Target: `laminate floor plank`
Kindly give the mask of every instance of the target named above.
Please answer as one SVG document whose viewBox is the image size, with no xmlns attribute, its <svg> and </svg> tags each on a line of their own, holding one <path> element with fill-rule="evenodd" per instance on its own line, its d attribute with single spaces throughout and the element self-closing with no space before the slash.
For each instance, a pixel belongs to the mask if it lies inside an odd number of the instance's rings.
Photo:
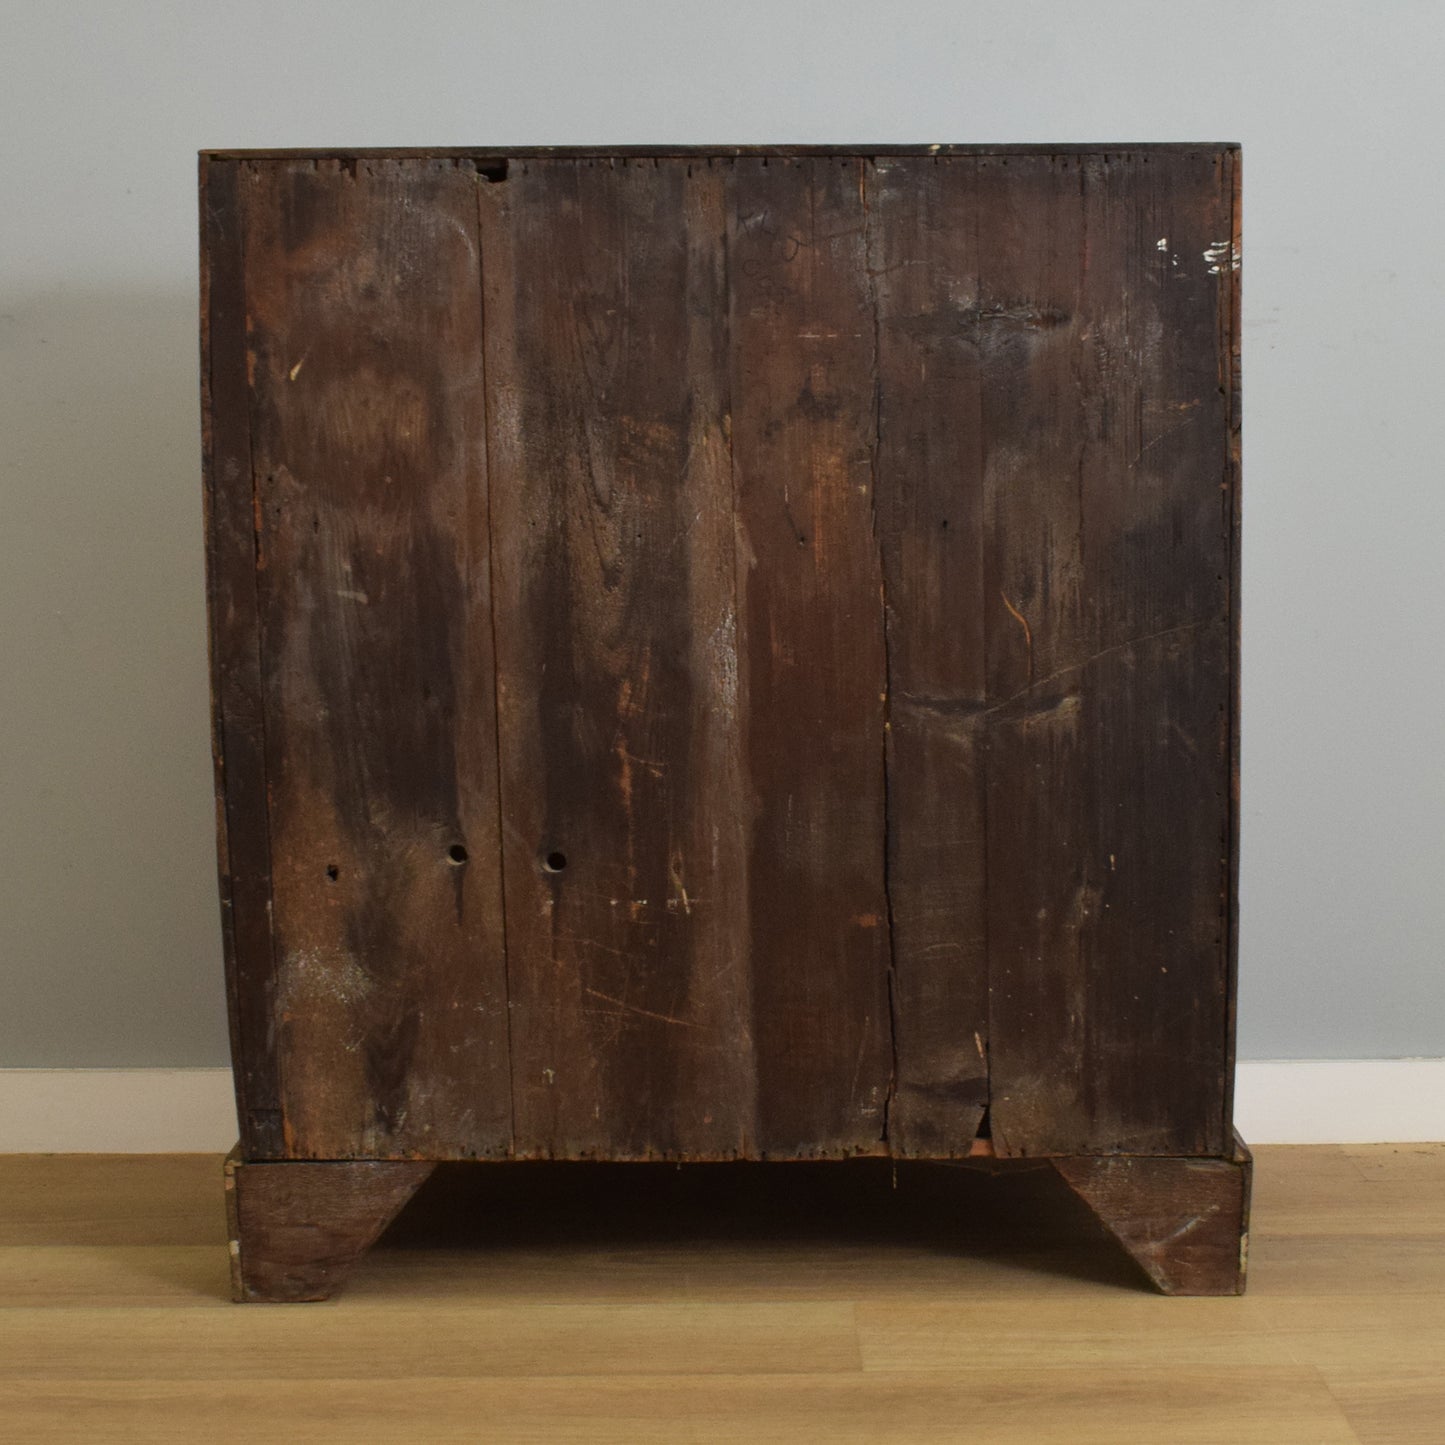
<svg viewBox="0 0 1445 1445">
<path fill-rule="evenodd" d="M 18 1382 L 0 1388 L 0 1408 L 26 1441 L 77 1440 L 185 1442 L 215 1438 L 263 1442 L 363 1440 L 381 1445 L 460 1441 L 713 1442 L 879 1441 L 936 1445 L 1113 1445 L 1133 1440 L 1177 1445 L 1357 1445 L 1358 1438 L 1316 1373 L 1306 1370 L 1206 1368 L 1140 1371 L 1121 1364 L 1113 1368 L 931 1371 L 833 1378 L 806 1374 L 629 1377 L 565 1376 L 479 1379 L 417 1378 L 403 1388 L 396 1381 L 328 1380 L 245 1382 L 130 1381 Z"/>
</svg>

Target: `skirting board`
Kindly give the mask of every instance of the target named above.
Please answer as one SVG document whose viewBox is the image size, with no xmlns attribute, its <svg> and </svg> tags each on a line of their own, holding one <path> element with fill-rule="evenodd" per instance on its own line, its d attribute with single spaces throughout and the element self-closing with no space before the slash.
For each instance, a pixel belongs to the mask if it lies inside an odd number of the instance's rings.
<svg viewBox="0 0 1445 1445">
<path fill-rule="evenodd" d="M 225 1152 L 235 1141 L 237 1133 L 229 1069 L 0 1069 L 0 1153 L 90 1153 Z M 1445 1059 L 1240 1061 L 1236 1089 L 1236 1126 L 1248 1143 L 1351 1143 L 1445 1141 Z"/>
</svg>

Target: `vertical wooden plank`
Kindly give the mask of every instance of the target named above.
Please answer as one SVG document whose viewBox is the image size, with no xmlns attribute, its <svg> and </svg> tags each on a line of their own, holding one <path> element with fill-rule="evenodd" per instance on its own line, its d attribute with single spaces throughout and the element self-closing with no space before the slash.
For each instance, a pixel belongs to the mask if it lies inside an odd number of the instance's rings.
<svg viewBox="0 0 1445 1445">
<path fill-rule="evenodd" d="M 499 849 L 475 174 L 469 164 L 427 160 L 279 161 L 246 164 L 243 175 L 260 608 L 273 852 L 276 1043 L 282 1062 L 287 1155 L 304 1158 L 466 1157 L 506 1152 L 511 1136 Z"/>
<path fill-rule="evenodd" d="M 1062 1140 L 1091 1138 L 1092 1062 L 1086 1030 L 1093 1020 L 1080 940 L 1098 900 L 1100 862 L 1082 847 L 1096 799 L 1079 736 L 1080 688 L 1074 665 L 1088 655 L 1081 582 L 1083 434 L 1089 402 L 1076 366 L 1090 344 L 1090 317 L 1082 313 L 1078 284 L 1084 251 L 1081 161 L 1042 154 L 978 160 L 979 247 L 985 310 L 995 319 L 983 338 L 986 456 L 984 484 L 988 534 L 983 595 L 987 632 L 988 729 L 987 806 L 988 931 L 990 960 L 990 1123 L 995 1147 L 1002 1155 L 1048 1152 Z"/>
<path fill-rule="evenodd" d="M 868 170 L 869 264 L 878 303 L 880 420 L 876 508 L 887 605 L 890 698 L 888 808 L 890 890 L 892 898 L 897 1079 L 888 1132 L 892 1153 L 930 1157 L 967 1156 L 988 1102 L 988 991 L 984 795 L 985 633 L 980 341 L 999 321 L 980 302 L 976 245 L 975 161 L 971 158 L 882 157 Z"/>
<path fill-rule="evenodd" d="M 739 527 L 739 603 L 747 684 L 746 757 L 754 813 L 748 867 L 760 1152 L 777 1156 L 859 1154 L 882 1149 L 892 1068 L 888 990 L 889 908 L 885 878 L 884 724 L 887 677 L 879 563 L 871 518 L 876 434 L 875 316 L 867 266 L 861 158 L 758 158 L 737 158 L 728 244 L 733 361 L 733 454 Z"/>
<path fill-rule="evenodd" d="M 498 662 L 518 1153 L 558 1157 L 729 1157 L 753 1152 L 754 1093 L 747 949 L 746 808 L 740 766 L 732 498 L 728 456 L 723 172 L 703 162 L 599 160 L 514 162 L 507 181 L 481 189 L 498 594 Z"/>
<path fill-rule="evenodd" d="M 980 158 L 981 274 L 990 304 L 1012 321 L 986 347 L 989 723 L 987 805 L 989 899 L 991 1118 L 1000 1154 L 1223 1154 L 1228 977 L 1220 885 L 1227 846 L 1230 522 L 1218 489 L 1229 424 L 1219 371 L 1215 247 L 1229 227 L 1212 154 Z"/>
<path fill-rule="evenodd" d="M 259 663 L 255 533 L 247 366 L 245 289 L 237 163 L 203 159 L 201 166 L 201 290 L 203 453 L 210 658 L 221 909 L 235 1085 L 243 1147 L 255 1157 L 275 1153 L 282 1147 L 281 1110 L 273 1024 L 273 976 L 269 905 L 271 868 L 266 808 L 265 746 Z"/>
</svg>

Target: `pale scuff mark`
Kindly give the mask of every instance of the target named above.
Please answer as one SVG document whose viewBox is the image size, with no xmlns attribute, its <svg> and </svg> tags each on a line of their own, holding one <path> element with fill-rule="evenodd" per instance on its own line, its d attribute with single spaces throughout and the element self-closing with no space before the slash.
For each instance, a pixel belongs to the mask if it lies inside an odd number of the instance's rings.
<svg viewBox="0 0 1445 1445">
<path fill-rule="evenodd" d="M 1140 446 L 1130 464 L 1131 468 L 1137 464 L 1145 454 L 1158 444 L 1194 424 L 1197 418 L 1193 416 L 1185 416 L 1182 420 L 1158 433 L 1147 442 Z"/>
<path fill-rule="evenodd" d="M 689 1028 L 698 1028 L 697 1024 L 689 1020 L 649 1010 L 614 997 L 584 986 L 583 992 L 589 996 L 612 1005 L 620 1011 L 678 1026 Z"/>
<path fill-rule="evenodd" d="M 625 739 L 619 739 L 614 750 L 622 763 L 627 775 L 627 779 L 624 790 L 624 800 L 630 800 L 631 792 L 631 764 L 637 764 L 655 779 L 661 779 L 665 775 L 666 765 L 663 761 L 639 756 L 629 751 Z"/>
<path fill-rule="evenodd" d="M 624 677 L 619 681 L 617 709 L 619 716 L 627 717 L 640 715 L 642 709 L 641 704 L 633 701 L 631 680 Z"/>
<path fill-rule="evenodd" d="M 615 749 L 615 753 L 619 761 L 619 793 L 623 809 L 630 822 L 632 814 L 632 779 L 631 756 L 627 749 L 625 739 L 619 737 Z"/>
<path fill-rule="evenodd" d="M 736 711 L 738 687 L 736 619 L 734 611 L 730 608 L 709 636 L 706 647 L 710 674 L 716 688 L 717 700 L 727 717 Z"/>
<path fill-rule="evenodd" d="M 690 916 L 691 912 L 691 902 L 682 876 L 680 855 L 673 853 L 669 859 L 669 877 L 676 894 L 675 899 L 669 900 L 669 904 L 674 905 L 680 902 L 685 915 Z"/>
<path fill-rule="evenodd" d="M 288 370 L 288 377 L 291 382 L 296 381 L 309 355 L 309 351 Z"/>
<path fill-rule="evenodd" d="M 1157 1249 L 1172 1243 L 1193 1230 L 1206 1220 L 1219 1212 L 1216 1207 L 1199 1214 L 1191 1215 L 1168 1234 L 1156 1240 L 1149 1240 L 1149 1249 Z"/>
<path fill-rule="evenodd" d="M 1135 648 L 1160 639 L 1196 630 L 1209 624 L 1202 621 L 1194 621 L 1128 639 L 1092 654 L 1080 662 L 1060 669 L 1029 685 L 981 712 L 977 716 L 987 717 L 999 712 L 1026 695 L 1036 687 L 1041 689 L 1062 678 L 1077 673 L 1098 662 L 1124 650 Z M 1079 699 L 1073 698 L 1076 706 Z"/>
<path fill-rule="evenodd" d="M 365 1000 L 373 991 L 373 981 L 357 961 L 349 956 L 327 953 L 315 948 L 303 948 L 290 951 L 280 962 L 277 1010 L 283 1013 L 304 1008 L 305 1001 L 328 1000 L 349 1009 Z"/>
</svg>

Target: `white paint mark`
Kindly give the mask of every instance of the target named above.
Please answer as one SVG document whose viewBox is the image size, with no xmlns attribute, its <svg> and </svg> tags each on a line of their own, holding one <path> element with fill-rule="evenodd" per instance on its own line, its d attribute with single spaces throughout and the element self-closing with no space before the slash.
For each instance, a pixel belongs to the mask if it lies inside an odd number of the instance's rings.
<svg viewBox="0 0 1445 1445">
<path fill-rule="evenodd" d="M 1227 241 L 1219 241 L 1206 248 L 1203 253 L 1210 274 L 1218 275 L 1227 270 L 1236 272 L 1239 268 L 1240 260 L 1238 248 Z"/>
<path fill-rule="evenodd" d="M 1156 243 L 1156 249 L 1162 253 L 1167 253 L 1168 249 L 1168 237 L 1160 237 Z"/>
</svg>

